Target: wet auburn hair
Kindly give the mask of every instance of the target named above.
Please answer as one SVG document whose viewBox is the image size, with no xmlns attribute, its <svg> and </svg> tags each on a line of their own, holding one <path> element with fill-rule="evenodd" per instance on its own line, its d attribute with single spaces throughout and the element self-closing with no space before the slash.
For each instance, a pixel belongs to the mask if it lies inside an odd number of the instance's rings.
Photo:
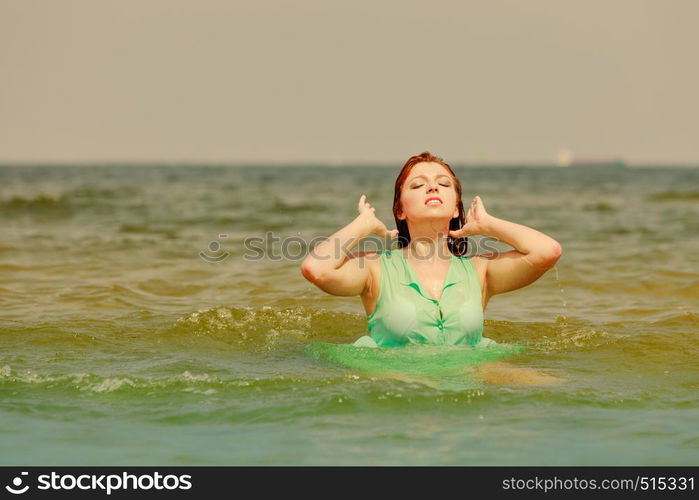
<svg viewBox="0 0 699 500">
<path fill-rule="evenodd" d="M 401 195 L 403 186 L 413 167 L 417 164 L 424 162 L 437 163 L 445 167 L 449 172 L 453 179 L 458 201 L 457 204 L 459 214 L 457 218 L 452 218 L 449 224 L 449 230 L 455 230 L 461 228 L 465 223 L 465 214 L 462 199 L 462 188 L 459 180 L 456 176 L 451 167 L 441 158 L 432 154 L 428 150 L 420 154 L 410 157 L 402 168 L 395 182 L 395 186 L 393 208 L 394 217 L 399 234 L 397 243 L 399 248 L 406 247 L 410 241 L 410 236 L 406 220 L 399 220 L 398 215 L 401 210 Z M 468 237 L 457 238 L 447 235 L 448 240 L 447 244 L 450 251 L 453 255 L 459 256 L 466 255 L 468 248 Z"/>
</svg>

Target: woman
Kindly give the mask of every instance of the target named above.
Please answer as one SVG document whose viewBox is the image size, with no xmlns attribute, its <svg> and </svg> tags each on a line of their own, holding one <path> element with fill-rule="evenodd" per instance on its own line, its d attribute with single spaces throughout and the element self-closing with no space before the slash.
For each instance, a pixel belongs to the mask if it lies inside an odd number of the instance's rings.
<svg viewBox="0 0 699 500">
<path fill-rule="evenodd" d="M 358 346 L 396 346 L 411 344 L 486 345 L 495 341 L 482 337 L 483 313 L 491 297 L 523 287 L 535 281 L 556 263 L 562 252 L 560 244 L 550 237 L 531 228 L 497 218 L 487 213 L 479 196 L 473 199 L 465 215 L 461 184 L 449 165 L 428 151 L 410 158 L 403 167 L 395 183 L 393 210 L 397 228 L 391 231 L 376 217 L 374 208 L 361 196 L 358 205 L 359 215 L 349 224 L 315 247 L 301 265 L 302 275 L 328 294 L 343 296 L 360 295 L 367 314 L 369 335 L 354 343 Z M 533 370 L 499 362 L 490 362 L 478 365 L 477 376 L 486 383 L 551 383 L 558 379 Z M 466 256 L 468 237 L 476 234 L 495 238 L 513 247 L 513 251 Z M 372 234 L 382 237 L 398 237 L 398 249 L 349 254 L 359 241 Z"/>
</svg>

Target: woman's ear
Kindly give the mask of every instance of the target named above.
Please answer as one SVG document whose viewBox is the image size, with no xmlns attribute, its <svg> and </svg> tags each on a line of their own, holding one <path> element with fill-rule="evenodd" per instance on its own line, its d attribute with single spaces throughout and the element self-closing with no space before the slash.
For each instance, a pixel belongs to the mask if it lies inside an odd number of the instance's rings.
<svg viewBox="0 0 699 500">
<path fill-rule="evenodd" d="M 400 207 L 397 211 L 396 215 L 395 215 L 397 219 L 401 220 L 405 220 L 405 216 L 401 208 Z"/>
</svg>

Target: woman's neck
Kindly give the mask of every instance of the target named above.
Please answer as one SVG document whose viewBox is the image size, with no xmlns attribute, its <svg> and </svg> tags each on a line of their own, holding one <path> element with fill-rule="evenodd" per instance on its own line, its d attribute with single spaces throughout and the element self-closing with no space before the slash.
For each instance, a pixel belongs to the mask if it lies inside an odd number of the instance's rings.
<svg viewBox="0 0 699 500">
<path fill-rule="evenodd" d="M 421 223 L 409 223 L 408 227 L 410 235 L 410 242 L 407 248 L 408 255 L 416 259 L 429 261 L 450 259 L 451 255 L 448 245 L 448 220 L 444 225 L 434 220 L 429 220 Z"/>
</svg>

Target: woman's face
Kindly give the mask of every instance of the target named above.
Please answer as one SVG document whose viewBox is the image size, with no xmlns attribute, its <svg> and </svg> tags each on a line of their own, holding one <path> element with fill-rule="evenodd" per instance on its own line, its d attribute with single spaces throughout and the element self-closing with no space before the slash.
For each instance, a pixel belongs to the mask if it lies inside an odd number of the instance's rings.
<svg viewBox="0 0 699 500">
<path fill-rule="evenodd" d="M 451 219 L 459 216 L 457 195 L 453 178 L 448 170 L 442 164 L 430 162 L 422 162 L 417 164 L 412 168 L 403 185 L 401 193 L 401 204 L 402 212 L 398 218 L 411 220 L 430 219 Z"/>
</svg>

